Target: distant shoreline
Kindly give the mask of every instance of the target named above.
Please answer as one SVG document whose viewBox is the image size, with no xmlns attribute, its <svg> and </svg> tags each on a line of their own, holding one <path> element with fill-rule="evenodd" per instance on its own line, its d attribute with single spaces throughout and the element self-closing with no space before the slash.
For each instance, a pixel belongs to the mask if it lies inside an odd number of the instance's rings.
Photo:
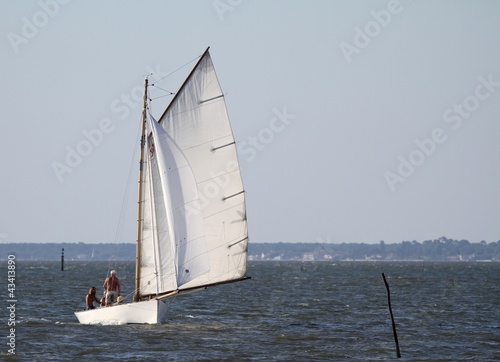
<svg viewBox="0 0 500 362">
<path fill-rule="evenodd" d="M 387 244 L 381 241 L 377 244 L 355 243 L 343 243 L 339 244 L 323 243 L 248 243 L 248 261 L 255 261 L 413 261 L 417 262 L 436 261 L 500 261 L 500 241 L 488 243 L 484 242 L 472 243 L 466 240 L 455 240 L 443 237 L 422 242 L 412 241 L 402 241 L 401 243 Z M 65 261 L 135 261 L 135 244 L 129 243 L 111 243 L 91 244 L 79 243 L 0 243 L 0 251 L 5 261 L 8 255 L 15 254 L 18 260 L 55 261 L 60 260 L 63 248 Z"/>
</svg>

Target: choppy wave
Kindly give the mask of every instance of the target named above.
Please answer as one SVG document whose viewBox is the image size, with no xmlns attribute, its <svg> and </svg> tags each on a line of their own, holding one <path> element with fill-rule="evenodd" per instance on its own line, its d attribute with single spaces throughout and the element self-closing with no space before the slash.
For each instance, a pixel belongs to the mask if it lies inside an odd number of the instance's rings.
<svg viewBox="0 0 500 362">
<path fill-rule="evenodd" d="M 98 356 L 98 361 L 163 359 L 175 361 L 196 360 L 219 360 L 314 361 L 351 359 L 356 360 L 389 360 L 395 358 L 395 346 L 388 312 L 386 291 L 381 276 L 382 271 L 387 276 L 391 289 L 392 304 L 403 358 L 407 360 L 500 360 L 500 263 L 336 263 L 252 262 L 249 268 L 250 281 L 221 286 L 180 298 L 169 306 L 167 325 L 80 325 L 72 312 L 82 309 L 89 286 L 101 286 L 108 269 L 108 263 L 70 263 L 62 273 L 57 262 L 31 263 L 26 262 L 15 271 L 20 275 L 16 291 L 16 351 L 23 360 L 44 361 L 81 360 Z M 125 294 L 133 289 L 134 282 L 134 264 L 117 262 L 113 267 L 117 270 Z"/>
</svg>

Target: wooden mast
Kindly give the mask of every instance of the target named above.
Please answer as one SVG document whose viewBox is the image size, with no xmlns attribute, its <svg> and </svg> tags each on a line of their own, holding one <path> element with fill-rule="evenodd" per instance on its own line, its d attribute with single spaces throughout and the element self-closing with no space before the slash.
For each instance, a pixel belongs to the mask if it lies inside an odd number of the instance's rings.
<svg viewBox="0 0 500 362">
<path fill-rule="evenodd" d="M 141 236 L 142 222 L 142 197 L 143 175 L 143 170 L 145 141 L 146 141 L 145 137 L 147 114 L 146 116 L 147 108 L 147 95 L 148 79 L 146 78 L 144 82 L 143 113 L 142 111 L 142 127 L 140 145 L 140 165 L 139 169 L 138 192 L 137 219 L 137 228 L 136 251 L 136 260 L 135 283 L 135 290 L 133 300 L 134 302 L 138 302 L 140 299 L 140 294 L 139 290 L 140 284 L 140 274 L 141 242 L 142 234 Z"/>
</svg>

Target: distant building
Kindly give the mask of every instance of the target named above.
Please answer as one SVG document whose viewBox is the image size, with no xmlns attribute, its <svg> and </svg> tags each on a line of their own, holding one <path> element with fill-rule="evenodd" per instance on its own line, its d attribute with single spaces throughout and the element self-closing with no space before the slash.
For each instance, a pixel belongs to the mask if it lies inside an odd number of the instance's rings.
<svg viewBox="0 0 500 362">
<path fill-rule="evenodd" d="M 313 253 L 304 253 L 303 256 L 302 260 L 305 261 L 313 261 L 315 260 L 314 255 Z"/>
</svg>

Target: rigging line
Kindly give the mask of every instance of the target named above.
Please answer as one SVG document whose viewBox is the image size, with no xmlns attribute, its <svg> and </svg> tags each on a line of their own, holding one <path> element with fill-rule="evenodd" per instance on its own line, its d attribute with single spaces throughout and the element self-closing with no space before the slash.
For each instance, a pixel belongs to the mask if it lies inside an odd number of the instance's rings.
<svg viewBox="0 0 500 362">
<path fill-rule="evenodd" d="M 116 250 L 118 244 L 122 237 L 125 223 L 124 222 L 130 191 L 130 187 L 134 166 L 134 161 L 137 153 L 139 142 L 135 142 L 136 146 L 134 148 L 130 164 L 124 192 L 123 199 L 118 220 L 115 232 L 114 242 Z M 109 273 L 112 269 L 116 269 L 117 265 L 117 260 L 114 261 L 114 265 L 112 268 L 112 262 L 108 263 L 108 269 L 106 274 L 106 278 L 108 277 Z M 140 127 L 139 127 L 135 137 L 136 141 L 139 139 L 140 131 Z"/>
<path fill-rule="evenodd" d="M 155 85 L 155 84 L 150 85 L 152 86 L 168 93 L 170 93 L 167 95 L 174 95 L 175 93 L 168 90 Z"/>
<path fill-rule="evenodd" d="M 161 98 L 170 96 L 176 93 L 170 93 L 172 94 L 167 94 L 160 96 L 148 99 L 151 101 Z"/>
<path fill-rule="evenodd" d="M 125 295 L 124 300 L 128 300 L 127 299 L 132 297 L 134 295 L 135 291 L 135 290 Z"/>
<path fill-rule="evenodd" d="M 166 78 L 183 68 L 187 66 L 195 61 L 201 57 L 203 55 L 200 55 L 195 58 L 182 66 L 176 69 L 170 73 L 165 76 L 154 83 L 150 84 L 153 86 L 157 83 L 159 83 L 165 79 Z"/>
<path fill-rule="evenodd" d="M 141 125 L 139 121 L 139 126 L 138 130 L 136 134 L 136 145 L 134 149 L 129 168 L 129 172 L 128 175 L 121 208 L 117 228 L 115 234 L 115 244 L 121 239 L 124 227 L 124 215 L 126 211 L 126 205 L 128 200 L 128 196 L 130 192 L 130 187 L 132 175 L 134 171 L 135 159 L 140 142 L 138 142 L 141 129 Z"/>
</svg>

